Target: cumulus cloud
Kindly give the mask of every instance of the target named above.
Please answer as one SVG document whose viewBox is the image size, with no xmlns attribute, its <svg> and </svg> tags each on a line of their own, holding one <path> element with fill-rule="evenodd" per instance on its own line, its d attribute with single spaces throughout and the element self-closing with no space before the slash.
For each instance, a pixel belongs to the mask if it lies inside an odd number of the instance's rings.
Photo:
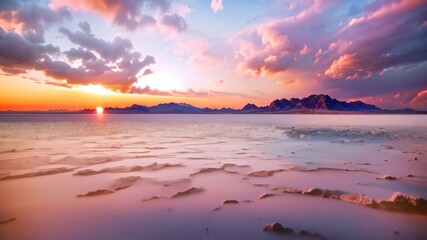
<svg viewBox="0 0 427 240">
<path fill-rule="evenodd" d="M 215 13 L 220 10 L 223 10 L 223 0 L 211 0 L 211 7 L 212 9 Z"/>
<path fill-rule="evenodd" d="M 89 24 L 79 24 L 83 31 L 79 31 L 73 32 L 66 28 L 60 28 L 59 32 L 65 35 L 71 42 L 80 46 L 78 49 L 71 49 L 64 54 L 72 61 L 80 60 L 83 64 L 79 67 L 84 70 L 85 74 L 90 76 L 90 78 L 85 77 L 81 78 L 74 78 L 71 76 L 54 76 L 65 78 L 72 84 L 80 84 L 97 83 L 124 92 L 134 83 L 137 81 L 136 75 L 144 68 L 155 63 L 154 57 L 150 56 L 142 57 L 141 53 L 135 51 L 130 40 L 116 36 L 112 41 L 106 41 L 96 37 L 89 32 L 90 28 Z M 94 53 L 98 54 L 98 59 Z"/>
<path fill-rule="evenodd" d="M 368 77 L 370 76 L 370 72 L 365 69 L 359 67 L 364 63 L 357 58 L 355 53 L 352 54 L 345 54 L 341 56 L 336 60 L 334 60 L 330 67 L 325 71 L 325 75 L 332 78 L 358 79 L 362 77 Z"/>
<path fill-rule="evenodd" d="M 397 66 L 425 61 L 427 60 L 427 46 L 425 43 L 427 40 L 427 33 L 426 29 L 422 27 L 427 14 L 427 10 L 425 1 L 419 0 L 402 0 L 398 1 L 378 1 L 374 4 L 367 7 L 366 11 L 360 17 L 352 18 L 337 34 L 337 40 L 332 43 L 341 47 L 329 53 L 336 56 L 336 58 L 325 72 L 325 75 L 332 78 L 339 78 L 356 79 L 370 76 L 371 74 L 380 73 L 385 69 Z"/>
<path fill-rule="evenodd" d="M 14 32 L 7 32 L 0 28 L 0 67 L 3 71 L 10 72 L 19 72 L 23 73 L 29 68 L 34 68 L 38 64 L 44 59 L 50 56 L 58 55 L 60 53 L 60 49 L 50 44 L 46 45 L 37 44 L 26 40 L 16 33 Z"/>
<path fill-rule="evenodd" d="M 68 6 L 74 9 L 89 11 L 95 12 L 105 17 L 117 25 L 122 26 L 130 30 L 134 30 L 138 28 L 152 25 L 156 23 L 157 21 L 155 17 L 157 13 L 164 14 L 169 13 L 172 9 L 172 5 L 171 1 L 165 0 L 81 0 L 77 1 L 71 0 L 54 0 L 51 5 L 55 7 L 64 6 Z M 181 18 L 174 17 L 179 22 L 172 23 L 178 28 L 181 29 L 184 27 L 183 23 L 185 23 L 185 29 L 186 27 L 186 22 Z M 169 19 L 167 24 L 170 25 L 172 24 Z M 174 16 L 174 14 L 170 15 Z"/>
<path fill-rule="evenodd" d="M 425 89 L 417 93 L 417 95 L 411 100 L 410 105 L 417 108 L 427 110 L 427 89 Z"/>
<path fill-rule="evenodd" d="M 80 29 L 87 34 L 90 34 L 91 32 L 91 28 L 88 22 L 84 21 L 82 22 L 81 22 L 78 24 Z"/>
<path fill-rule="evenodd" d="M 321 73 L 330 78 L 341 78 L 356 79 L 369 77 L 374 73 L 378 74 L 388 68 L 427 60 L 427 45 L 422 43 L 427 42 L 427 31 L 423 26 L 427 12 L 424 0 L 377 1 L 367 6 L 361 14 L 349 19 L 339 19 L 340 15 L 333 14 L 338 9 L 348 7 L 344 4 L 331 5 L 329 1 L 311 0 L 311 5 L 299 6 L 301 10 L 292 16 L 270 21 L 259 25 L 254 29 L 242 33 L 239 37 L 240 44 L 236 53 L 240 60 L 239 69 L 244 73 L 249 73 L 253 75 L 271 75 L 285 71 L 291 67 L 310 67 L 311 71 Z M 347 24 L 337 24 L 345 20 Z M 313 49 L 310 55 L 308 49 Z"/>
<path fill-rule="evenodd" d="M 363 1 L 357 2 L 313 0 L 293 1 L 289 16 L 270 19 L 258 24 L 247 28 L 238 34 L 235 44 L 235 51 L 237 70 L 241 73 L 251 77 L 263 77 L 278 80 L 298 74 L 301 81 L 301 88 L 307 89 L 314 84 L 317 91 L 328 92 L 344 98 L 349 97 L 385 96 L 400 89 L 424 89 L 427 84 L 423 75 L 427 74 L 422 67 L 427 60 L 427 29 L 425 25 L 427 13 L 426 3 L 422 0 L 376 0 L 366 5 Z M 287 4 L 290 1 L 279 1 Z"/>
<path fill-rule="evenodd" d="M 332 79 L 326 78 L 319 81 L 319 85 L 331 90 L 330 94 L 332 94 L 338 98 L 346 99 L 348 98 L 364 100 L 373 104 L 390 108 L 401 108 L 405 106 L 409 106 L 409 103 L 416 93 L 427 88 L 427 83 L 425 80 L 427 65 L 427 61 L 410 67 L 406 66 L 396 67 L 385 70 L 382 75 L 374 75 L 368 78 L 365 78 L 349 80 L 345 78 Z M 397 93 L 399 93 L 399 97 L 394 98 Z"/>
<path fill-rule="evenodd" d="M 422 89 L 404 89 L 395 91 L 380 95 L 362 97 L 352 98 L 346 99 L 349 101 L 354 101 L 359 100 L 364 102 L 373 104 L 377 106 L 383 106 L 384 109 L 399 109 L 410 108 L 418 110 L 427 110 L 427 88 Z"/>
<path fill-rule="evenodd" d="M 61 7 L 57 9 L 52 9 L 46 6 L 31 4 L 23 4 L 19 1 L 6 1 L 6 5 L 4 2 L 0 7 L 0 26 L 7 30 L 17 29 L 22 34 L 25 39 L 34 43 L 41 43 L 45 42 L 44 35 L 45 29 L 55 23 L 62 22 L 67 19 L 71 19 L 71 13 L 67 7 Z"/>
<path fill-rule="evenodd" d="M 131 85 L 136 82 L 138 73 L 150 65 L 155 63 L 154 57 L 150 56 L 142 57 L 141 53 L 134 50 L 131 42 L 127 39 L 116 37 L 111 41 L 107 41 L 95 37 L 90 31 L 90 26 L 87 22 L 79 25 L 84 30 L 73 32 L 66 28 L 60 28 L 60 32 L 66 36 L 73 43 L 79 46 L 78 48 L 72 48 L 62 53 L 59 48 L 49 44 L 45 45 L 32 42 L 27 40 L 18 34 L 12 31 L 7 32 L 0 28 L 0 69 L 5 72 L 10 73 L 24 73 L 29 70 L 36 70 L 44 72 L 46 76 L 50 77 L 58 81 L 58 86 L 64 86 L 96 84 L 100 84 L 112 90 L 123 92 L 128 92 Z"/>
<path fill-rule="evenodd" d="M 313 0 L 311 1 L 305 1 L 305 4 L 300 3 L 300 11 L 294 15 L 283 18 L 270 20 L 255 27 L 242 32 L 238 37 L 239 46 L 236 52 L 236 55 L 239 62 L 238 66 L 239 72 L 255 77 L 261 76 L 270 77 L 284 72 L 291 68 L 297 69 L 306 68 L 314 64 L 314 51 L 309 51 L 309 49 L 318 49 L 322 47 L 330 34 L 325 32 L 325 25 L 324 20 L 331 11 L 331 1 Z"/>
<path fill-rule="evenodd" d="M 87 49 L 92 50 L 96 52 L 101 55 L 105 59 L 111 61 L 115 61 L 119 59 L 125 52 L 133 48 L 132 44 L 130 40 L 119 37 L 115 37 L 111 42 L 98 38 L 96 38 L 93 34 L 81 31 L 73 32 L 66 28 L 63 27 L 59 28 L 59 32 L 67 37 L 71 42 L 80 46 Z"/>
<path fill-rule="evenodd" d="M 185 19 L 181 16 L 177 14 L 172 14 L 166 13 L 161 19 L 161 24 L 166 27 L 167 30 L 170 31 L 177 33 L 183 32 L 183 31 L 187 30 L 188 25 Z"/>
<path fill-rule="evenodd" d="M 71 48 L 70 50 L 66 51 L 64 51 L 64 55 L 66 56 L 68 60 L 72 61 L 83 60 L 81 61 L 86 61 L 97 60 L 97 58 L 93 52 L 89 51 L 86 50 L 80 47 L 81 48 Z"/>
</svg>

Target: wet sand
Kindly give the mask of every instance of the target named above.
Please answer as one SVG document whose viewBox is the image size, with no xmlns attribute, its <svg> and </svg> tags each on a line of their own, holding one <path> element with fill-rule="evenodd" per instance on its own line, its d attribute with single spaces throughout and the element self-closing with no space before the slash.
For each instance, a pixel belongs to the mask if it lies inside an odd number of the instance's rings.
<svg viewBox="0 0 427 240">
<path fill-rule="evenodd" d="M 0 122 L 0 239 L 284 239 L 419 239 L 423 239 L 427 232 L 427 124 L 417 118 L 425 116 L 408 116 L 406 121 L 397 120 L 359 119 L 353 116 L 323 116 L 312 122 L 305 120 L 297 121 L 294 116 L 258 116 L 254 119 L 242 120 L 240 115 L 214 116 L 209 121 L 201 120 L 206 116 L 180 116 L 174 119 L 172 114 L 169 120 L 124 120 L 13 122 Z"/>
</svg>

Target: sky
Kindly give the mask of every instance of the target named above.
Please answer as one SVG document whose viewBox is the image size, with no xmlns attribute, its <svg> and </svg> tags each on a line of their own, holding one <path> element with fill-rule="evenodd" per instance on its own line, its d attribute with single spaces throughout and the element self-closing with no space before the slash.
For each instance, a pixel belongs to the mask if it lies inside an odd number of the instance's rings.
<svg viewBox="0 0 427 240">
<path fill-rule="evenodd" d="M 275 99 L 296 97 L 301 98 L 313 94 L 327 94 L 340 100 L 352 101 L 359 100 L 387 109 L 408 108 L 427 110 L 427 0 L 196 0 L 1 0 L 0 5 L 0 110 L 18 110 L 77 109 L 113 106 L 122 107 L 137 104 L 149 106 L 169 102 L 189 103 L 195 106 L 219 108 L 225 107 L 242 108 L 247 102 L 265 106 Z"/>
</svg>

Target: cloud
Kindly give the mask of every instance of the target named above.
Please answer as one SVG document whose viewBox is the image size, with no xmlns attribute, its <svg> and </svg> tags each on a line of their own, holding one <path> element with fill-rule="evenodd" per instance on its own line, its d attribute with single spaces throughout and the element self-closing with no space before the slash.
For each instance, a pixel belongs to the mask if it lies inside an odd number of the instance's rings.
<svg viewBox="0 0 427 240">
<path fill-rule="evenodd" d="M 305 1 L 294 1 L 288 15 L 280 18 L 274 17 L 255 25 L 249 26 L 238 34 L 233 43 L 235 47 L 235 62 L 238 72 L 250 78 L 263 78 L 275 80 L 300 78 L 298 89 L 292 89 L 309 95 L 313 91 L 329 93 L 342 98 L 364 98 L 377 96 L 383 99 L 381 107 L 387 106 L 385 99 L 398 91 L 422 91 L 427 85 L 425 80 L 427 57 L 427 29 L 425 25 L 427 13 L 424 0 L 379 0 L 368 3 L 361 1 L 336 1 L 309 0 Z M 276 4 L 289 4 L 289 1 L 281 1 Z"/>
<path fill-rule="evenodd" d="M 220 48 L 222 46 L 218 46 L 210 42 L 206 39 L 200 38 L 193 38 L 189 39 L 183 40 L 176 42 L 176 46 L 172 49 L 174 53 L 178 55 L 178 56 L 182 56 L 186 55 L 189 57 L 188 60 L 191 63 L 200 66 L 200 65 L 207 66 L 213 66 L 225 60 L 219 52 L 221 51 Z"/>
<path fill-rule="evenodd" d="M 11 3 L 0 6 L 0 13 L 0 26 L 7 30 L 17 29 L 25 39 L 34 43 L 41 43 L 45 42 L 44 35 L 45 29 L 54 24 L 62 22 L 71 19 L 71 13 L 67 7 L 61 7 L 57 9 L 52 9 L 46 6 L 42 6 L 34 4 L 23 4 L 19 1 L 5 1 Z"/>
<path fill-rule="evenodd" d="M 80 29 L 85 33 L 88 34 L 92 33 L 91 32 L 91 28 L 88 22 L 84 21 L 82 22 L 81 22 L 78 24 Z"/>
<path fill-rule="evenodd" d="M 252 96 L 247 94 L 234 92 L 220 91 L 210 90 L 209 93 L 218 95 L 223 96 L 229 96 L 238 97 L 246 99 L 256 100 L 258 98 L 256 98 Z"/>
<path fill-rule="evenodd" d="M 129 93 L 134 94 L 142 94 L 149 95 L 166 96 L 172 96 L 172 93 L 171 93 L 167 91 L 162 91 L 157 89 L 153 89 L 149 86 L 146 86 L 142 88 L 140 87 L 132 86 L 130 89 Z"/>
<path fill-rule="evenodd" d="M 172 91 L 173 94 L 178 96 L 193 97 L 204 97 L 209 95 L 209 92 L 205 91 L 198 91 L 194 90 L 191 88 L 190 88 L 185 91 L 173 90 Z"/>
<path fill-rule="evenodd" d="M 135 30 L 139 28 L 154 25 L 157 21 L 155 17 L 158 13 L 162 14 L 167 13 L 172 10 L 172 5 L 170 1 L 166 0 L 81 0 L 77 1 L 71 0 L 53 0 L 51 5 L 55 7 L 64 6 L 68 6 L 71 8 L 81 10 L 90 11 L 98 13 L 117 25 L 122 26 L 129 30 Z"/>
<path fill-rule="evenodd" d="M 427 89 L 425 89 L 417 93 L 417 95 L 411 100 L 410 105 L 413 107 L 420 109 L 427 110 Z"/>
<path fill-rule="evenodd" d="M 371 73 L 367 71 L 360 67 L 364 64 L 356 57 L 356 54 L 352 53 L 354 54 L 345 54 L 339 57 L 339 59 L 335 60 L 334 61 L 329 68 L 325 71 L 325 75 L 332 78 L 342 78 L 350 80 L 353 79 L 358 79 L 362 77 L 369 77 Z"/>
<path fill-rule="evenodd" d="M 149 75 L 155 73 L 150 69 L 145 69 L 142 75 L 145 76 L 145 75 Z"/>
<path fill-rule="evenodd" d="M 81 60 L 86 62 L 87 61 L 93 61 L 97 60 L 97 58 L 95 54 L 93 52 L 89 51 L 86 50 L 80 47 L 81 48 L 75 49 L 77 48 L 71 48 L 70 50 L 66 51 L 64 51 L 64 55 L 66 56 L 68 60 L 72 61 Z"/>
<path fill-rule="evenodd" d="M 334 79 L 327 78 L 319 80 L 318 84 L 326 89 L 337 98 L 348 99 L 346 98 L 365 100 L 377 105 L 382 108 L 401 108 L 409 106 L 409 103 L 416 93 L 427 88 L 427 83 L 425 80 L 427 65 L 427 61 L 413 66 L 403 66 L 391 68 L 384 71 L 382 75 L 374 75 L 368 78 L 348 80 L 344 78 Z M 395 98 L 396 93 L 399 93 L 400 97 L 399 98 Z"/>
<path fill-rule="evenodd" d="M 65 53 L 69 60 L 74 61 L 81 60 L 82 64 L 80 68 L 84 69 L 86 75 L 90 75 L 91 78 L 83 78 L 75 79 L 70 76 L 63 76 L 57 75 L 53 77 L 64 77 L 72 84 L 83 84 L 94 83 L 101 84 L 115 90 L 126 92 L 129 87 L 137 80 L 136 75 L 144 68 L 155 63 L 154 57 L 150 56 L 142 57 L 141 53 L 134 51 L 132 43 L 127 39 L 116 36 L 112 41 L 107 41 L 97 38 L 87 30 L 91 27 L 87 24 L 80 24 L 84 31 L 79 31 L 73 32 L 66 28 L 61 27 L 58 31 L 66 36 L 71 42 L 80 46 L 78 49 L 71 49 Z M 99 54 L 98 59 L 94 53 Z"/>
<path fill-rule="evenodd" d="M 190 88 L 184 91 L 179 90 L 163 91 L 156 89 L 154 89 L 149 86 L 142 87 L 132 86 L 130 89 L 129 93 L 134 94 L 157 95 L 155 96 L 167 96 L 188 97 L 199 97 L 197 98 L 208 96 L 210 92 L 204 91 L 197 91 Z"/>
<path fill-rule="evenodd" d="M 132 49 L 133 49 L 132 43 L 127 39 L 120 37 L 116 37 L 110 42 L 97 38 L 92 34 L 80 31 L 73 32 L 66 28 L 62 27 L 59 28 L 59 32 L 67 37 L 71 42 L 80 46 L 87 49 L 92 50 L 101 55 L 105 59 L 111 61 L 115 61 L 122 57 L 124 53 Z"/>
<path fill-rule="evenodd" d="M 223 0 L 211 0 L 211 7 L 212 9 L 215 13 L 220 10 L 223 10 Z"/>
<path fill-rule="evenodd" d="M 182 16 L 176 14 L 172 14 L 166 13 L 161 19 L 161 24 L 166 27 L 167 30 L 172 32 L 179 33 L 184 31 L 187 30 L 188 26 L 188 25 L 186 21 Z"/>
<path fill-rule="evenodd" d="M 424 0 L 402 0 L 400 1 L 378 1 L 373 5 L 369 5 L 362 16 L 353 18 L 337 33 L 337 40 L 331 44 L 341 45 L 345 44 L 346 46 L 340 49 L 332 50 L 330 54 L 335 55 L 335 59 L 330 66 L 325 72 L 325 75 L 332 78 L 341 78 L 356 79 L 370 76 L 373 74 L 381 74 L 385 69 L 403 65 L 421 62 L 427 60 L 427 32 L 423 25 L 427 11 Z"/>
<path fill-rule="evenodd" d="M 269 20 L 254 27 L 249 28 L 242 32 L 238 36 L 238 47 L 236 51 L 239 71 L 252 77 L 273 77 L 277 74 L 283 73 L 290 69 L 303 69 L 314 65 L 314 51 L 309 51 L 309 49 L 318 49 L 322 47 L 330 34 L 325 33 L 325 20 L 330 13 L 333 1 L 311 0 L 313 1 L 305 1 L 304 4 L 299 3 L 299 12 L 287 17 Z"/>
<path fill-rule="evenodd" d="M 0 11 L 13 11 L 18 9 L 21 5 L 21 1 L 15 0 L 7 0 L 3 1 L 0 1 Z"/>
<path fill-rule="evenodd" d="M 150 86 L 140 87 L 136 86 L 132 86 L 128 93 L 133 94 L 141 94 L 157 96 L 166 96 L 183 97 L 198 98 L 221 97 L 237 97 L 245 99 L 256 100 L 257 98 L 247 94 L 242 93 L 222 91 L 208 90 L 194 90 L 193 88 L 189 88 L 186 90 L 176 90 L 164 91 L 152 88 Z"/>
<path fill-rule="evenodd" d="M 49 44 L 45 45 L 32 42 L 27 40 L 13 31 L 6 32 L 0 27 L 0 69 L 7 73 L 24 73 L 29 70 L 35 70 L 42 71 L 47 76 L 59 82 L 58 86 L 64 86 L 98 84 L 115 91 L 124 92 L 128 92 L 131 85 L 137 81 L 137 75 L 145 68 L 145 73 L 148 73 L 146 67 L 155 63 L 154 57 L 150 56 L 142 57 L 141 53 L 134 50 L 131 42 L 127 39 L 116 37 L 111 41 L 107 41 L 95 37 L 90 31 L 90 26 L 87 22 L 79 25 L 85 31 L 79 31 L 73 32 L 66 28 L 60 28 L 60 32 L 66 36 L 73 43 L 80 46 L 77 48 L 72 48 L 62 53 L 59 48 Z"/>
<path fill-rule="evenodd" d="M 46 45 L 37 44 L 26 40 L 16 33 L 14 32 L 6 32 L 0 27 L 0 67 L 3 71 L 10 72 L 25 72 L 29 68 L 33 68 L 45 58 L 59 54 L 60 49 L 50 44 Z"/>
<path fill-rule="evenodd" d="M 427 110 L 427 87 L 423 91 L 422 87 L 421 89 L 404 89 L 379 95 L 363 97 L 353 98 L 347 98 L 347 101 L 354 101 L 358 100 L 378 106 L 385 109 L 397 109 L 410 108 L 418 110 Z"/>
</svg>

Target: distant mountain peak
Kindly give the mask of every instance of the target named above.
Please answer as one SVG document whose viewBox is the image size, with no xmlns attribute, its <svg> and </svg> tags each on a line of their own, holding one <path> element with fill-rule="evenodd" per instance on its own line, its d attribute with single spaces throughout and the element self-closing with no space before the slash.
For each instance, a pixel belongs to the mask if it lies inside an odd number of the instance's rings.
<svg viewBox="0 0 427 240">
<path fill-rule="evenodd" d="M 313 94 L 303 98 L 292 98 L 288 99 L 284 98 L 274 100 L 268 105 L 264 106 L 260 106 L 250 103 L 246 104 L 243 108 L 239 109 L 225 108 L 226 107 L 213 109 L 208 107 L 202 108 L 196 107 L 186 103 L 174 103 L 176 102 L 163 103 L 149 107 L 137 103 L 127 107 L 104 107 L 104 113 L 109 114 L 186 114 L 218 114 L 273 113 L 326 113 L 330 114 L 342 112 L 393 114 L 427 114 L 427 111 L 419 111 L 408 108 L 391 110 L 385 109 L 381 109 L 371 104 L 367 104 L 359 100 L 349 102 L 341 101 L 324 94 Z M 0 114 L 30 113 L 71 114 L 92 114 L 96 113 L 95 109 L 84 109 L 77 111 L 60 110 L 46 111 L 0 111 Z"/>
<path fill-rule="evenodd" d="M 363 103 L 362 101 L 350 102 L 340 101 L 329 96 L 325 94 L 313 94 L 301 99 L 297 98 L 292 98 L 289 100 L 285 98 L 273 100 L 268 106 L 255 108 L 251 106 L 246 105 L 241 111 L 248 111 L 255 112 L 253 111 L 264 112 L 282 112 L 292 110 L 318 110 L 341 111 L 376 111 L 381 110 L 373 105 Z"/>
<path fill-rule="evenodd" d="M 248 111 L 252 110 L 256 109 L 255 110 L 259 108 L 254 104 L 249 103 L 247 104 L 240 110 L 244 111 Z"/>
<path fill-rule="evenodd" d="M 212 109 L 207 107 L 203 108 L 196 107 L 186 103 L 178 103 L 174 102 L 164 103 L 149 107 L 137 104 L 122 108 L 105 108 L 106 113 L 128 114 L 143 113 L 156 113 L 163 114 L 167 113 L 174 114 L 194 114 L 207 113 L 211 114 L 220 113 L 320 113 L 349 112 L 374 113 L 406 113 L 410 114 L 425 113 L 421 111 L 417 111 L 410 109 L 388 110 L 383 110 L 375 106 L 376 105 L 367 104 L 359 100 L 350 102 L 342 101 L 333 98 L 326 94 L 313 94 L 306 97 L 300 98 L 292 98 L 288 99 L 284 98 L 273 100 L 269 105 L 263 106 L 258 106 L 252 103 L 248 103 L 240 109 L 224 108 Z M 93 113 L 95 109 L 84 109 L 86 110 L 79 111 L 76 113 Z"/>
</svg>

